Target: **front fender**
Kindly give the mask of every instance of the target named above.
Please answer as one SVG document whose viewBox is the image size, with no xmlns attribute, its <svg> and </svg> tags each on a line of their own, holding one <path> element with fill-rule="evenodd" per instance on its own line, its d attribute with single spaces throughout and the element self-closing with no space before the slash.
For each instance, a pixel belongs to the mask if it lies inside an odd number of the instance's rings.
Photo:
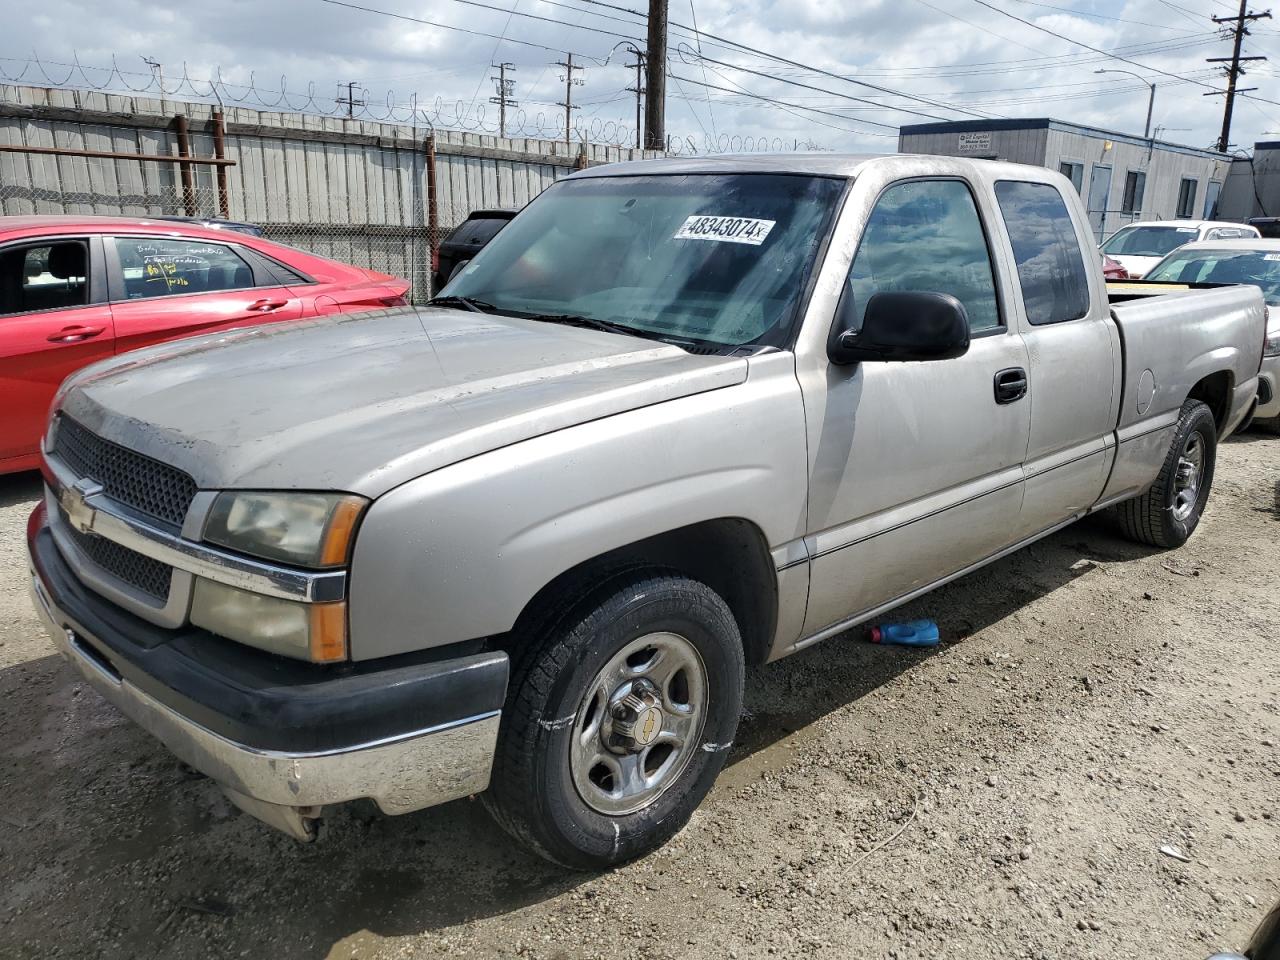
<svg viewBox="0 0 1280 960">
<path fill-rule="evenodd" d="M 507 632 L 536 592 L 560 574 L 592 558 L 652 536 L 706 520 L 735 516 L 755 523 L 772 546 L 803 536 L 807 485 L 803 410 L 790 353 L 755 359 L 744 383 L 604 418 L 505 447 L 441 469 L 399 487 L 375 501 L 361 524 L 353 557 L 349 603 L 351 648 L 354 659 L 368 659 Z"/>
</svg>

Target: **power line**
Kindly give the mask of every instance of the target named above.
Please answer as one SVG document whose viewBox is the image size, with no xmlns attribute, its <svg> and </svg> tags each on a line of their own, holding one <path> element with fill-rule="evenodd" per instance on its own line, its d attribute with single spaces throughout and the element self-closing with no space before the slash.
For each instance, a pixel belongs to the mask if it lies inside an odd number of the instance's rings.
<svg viewBox="0 0 1280 960">
<path fill-rule="evenodd" d="M 861 123 L 879 127 L 895 132 L 888 134 L 883 134 L 820 123 L 820 125 L 844 132 L 897 138 L 897 127 L 860 118 L 851 118 L 835 112 L 792 103 L 752 92 L 744 89 L 735 90 L 686 77 L 681 77 L 672 73 L 672 79 L 718 91 L 746 97 L 778 106 L 789 112 L 800 110 L 836 118 L 848 122 Z"/>
<path fill-rule="evenodd" d="M 570 51 L 529 41 L 502 37 L 493 33 L 466 28 L 414 16 L 382 10 L 342 0 L 317 0 L 319 2 L 356 11 L 482 37 L 556 53 L 566 54 Z M 524 17 L 531 17 L 575 29 L 584 30 L 617 38 L 636 40 L 624 35 L 585 26 L 528 14 L 515 14 Z M 506 13 L 512 11 L 473 0 L 452 0 L 456 2 Z"/>
<path fill-rule="evenodd" d="M 1266 56 L 1241 56 L 1241 49 L 1243 38 L 1247 33 L 1246 22 L 1252 22 L 1259 19 L 1270 18 L 1270 11 L 1259 13 L 1246 12 L 1248 0 L 1240 0 L 1238 13 L 1233 17 L 1212 17 L 1215 24 L 1233 23 L 1232 32 L 1234 39 L 1232 56 L 1228 58 L 1209 58 L 1208 63 L 1231 63 L 1225 69 L 1227 81 L 1222 130 L 1217 145 L 1219 152 L 1226 152 L 1229 144 L 1230 132 L 1235 96 L 1256 88 L 1237 89 L 1237 79 L 1246 72 L 1240 65 L 1242 61 L 1252 61 L 1265 60 Z"/>
</svg>

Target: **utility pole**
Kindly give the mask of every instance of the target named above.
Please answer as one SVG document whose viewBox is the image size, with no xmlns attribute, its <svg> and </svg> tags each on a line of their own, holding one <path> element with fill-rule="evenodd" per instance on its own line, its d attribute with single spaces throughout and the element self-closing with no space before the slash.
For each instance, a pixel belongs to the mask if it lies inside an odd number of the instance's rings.
<svg viewBox="0 0 1280 960">
<path fill-rule="evenodd" d="M 1237 88 L 1237 78 L 1247 72 L 1240 66 L 1241 62 L 1264 60 L 1268 58 L 1261 56 L 1241 57 L 1242 39 L 1249 33 L 1246 23 L 1265 18 L 1272 18 L 1269 10 L 1259 13 L 1247 12 L 1247 0 L 1240 0 L 1239 13 L 1233 17 L 1211 17 L 1212 21 L 1217 24 L 1231 24 L 1231 30 L 1234 35 L 1233 53 L 1231 57 L 1208 58 L 1207 63 L 1229 63 L 1230 66 L 1224 68 L 1227 78 L 1227 83 L 1222 130 L 1217 145 L 1218 152 L 1225 153 L 1228 149 L 1235 95 L 1241 93 L 1249 92 L 1259 88 Z M 1218 95 L 1214 92 L 1205 95 Z"/>
<path fill-rule="evenodd" d="M 582 71 L 584 67 L 573 65 L 573 53 L 566 53 L 566 61 L 557 61 L 555 65 L 563 67 L 565 72 L 561 78 L 565 83 L 565 100 L 556 104 L 565 108 L 565 136 L 566 146 L 571 145 L 572 110 L 579 109 L 572 104 L 572 90 L 575 85 L 582 85 L 583 80 L 574 76 L 574 71 Z"/>
<path fill-rule="evenodd" d="M 346 97 L 338 96 L 335 101 L 339 105 L 345 104 L 347 107 L 347 114 L 348 118 L 354 118 L 354 106 L 364 106 L 366 101 L 354 99 L 354 88 L 359 81 L 351 81 L 345 84 L 338 84 L 339 90 L 344 86 L 348 89 Z"/>
<path fill-rule="evenodd" d="M 663 150 L 666 144 L 665 125 L 665 85 L 668 18 L 668 0 L 649 0 L 647 43 L 647 86 L 645 120 L 645 148 L 652 150 Z"/>
<path fill-rule="evenodd" d="M 1151 124 L 1156 88 L 1155 83 L 1136 73 L 1130 71 L 1113 69 L 1096 69 L 1094 74 L 1119 73 L 1135 77 L 1148 85 L 1150 90 L 1144 132 L 1144 139 L 1151 139 Z"/>
<path fill-rule="evenodd" d="M 628 65 L 636 70 L 635 85 L 624 89 L 629 92 L 636 93 L 636 109 L 635 144 L 637 149 L 641 149 L 643 145 L 643 132 L 642 109 L 645 91 L 644 82 L 644 70 L 646 62 L 645 54 L 636 47 L 628 45 L 628 49 L 636 58 L 635 64 Z"/>
<path fill-rule="evenodd" d="M 492 65 L 491 66 L 499 70 L 499 76 L 490 78 L 495 82 L 495 96 L 489 98 L 489 102 L 499 104 L 499 119 L 500 137 L 506 138 L 506 111 L 508 106 L 516 107 L 520 104 L 513 98 L 515 81 L 506 77 L 508 71 L 516 71 L 514 65 L 508 62 Z"/>
</svg>

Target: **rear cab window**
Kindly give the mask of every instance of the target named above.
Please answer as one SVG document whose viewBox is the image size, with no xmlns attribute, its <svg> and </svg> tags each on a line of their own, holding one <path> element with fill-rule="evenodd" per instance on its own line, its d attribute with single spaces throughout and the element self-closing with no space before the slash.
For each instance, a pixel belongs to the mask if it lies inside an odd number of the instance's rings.
<svg viewBox="0 0 1280 960">
<path fill-rule="evenodd" d="M 1035 326 L 1079 319 L 1087 315 L 1090 304 L 1089 281 L 1075 225 L 1061 193 L 1052 184 L 1009 180 L 996 182 L 995 189 L 997 202 L 1010 239 L 1028 321 Z"/>
</svg>

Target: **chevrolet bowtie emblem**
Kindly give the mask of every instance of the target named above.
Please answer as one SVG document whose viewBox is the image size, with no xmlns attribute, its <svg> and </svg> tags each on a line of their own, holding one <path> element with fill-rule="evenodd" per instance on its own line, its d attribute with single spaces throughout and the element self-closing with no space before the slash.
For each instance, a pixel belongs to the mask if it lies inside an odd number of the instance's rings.
<svg viewBox="0 0 1280 960">
<path fill-rule="evenodd" d="M 80 533 L 87 533 L 92 529 L 95 510 L 87 503 L 87 499 L 103 492 L 102 485 L 88 478 L 82 478 L 70 486 L 64 487 L 59 496 L 59 504 L 70 525 Z"/>
</svg>

